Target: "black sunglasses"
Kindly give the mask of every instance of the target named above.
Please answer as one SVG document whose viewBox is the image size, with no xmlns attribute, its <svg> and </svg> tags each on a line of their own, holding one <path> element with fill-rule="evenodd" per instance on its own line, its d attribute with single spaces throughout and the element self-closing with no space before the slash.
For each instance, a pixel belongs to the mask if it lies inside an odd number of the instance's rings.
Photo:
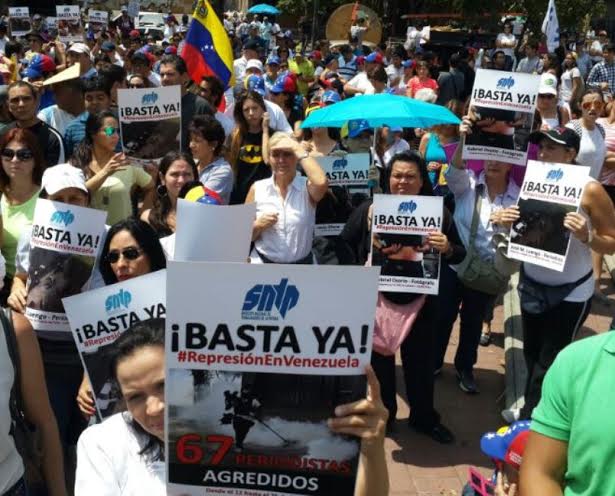
<svg viewBox="0 0 615 496">
<path fill-rule="evenodd" d="M 131 84 L 127 87 L 132 88 L 143 88 L 146 86 L 143 84 Z"/>
<path fill-rule="evenodd" d="M 16 156 L 19 161 L 25 161 L 33 158 L 33 154 L 32 151 L 26 148 L 15 150 L 9 148 L 5 148 L 2 152 L 2 157 L 11 160 Z"/>
<path fill-rule="evenodd" d="M 106 255 L 105 259 L 108 263 L 113 264 L 117 263 L 120 259 L 120 255 L 130 261 L 135 260 L 143 253 L 139 248 L 130 247 L 120 251 L 111 251 Z"/>
</svg>

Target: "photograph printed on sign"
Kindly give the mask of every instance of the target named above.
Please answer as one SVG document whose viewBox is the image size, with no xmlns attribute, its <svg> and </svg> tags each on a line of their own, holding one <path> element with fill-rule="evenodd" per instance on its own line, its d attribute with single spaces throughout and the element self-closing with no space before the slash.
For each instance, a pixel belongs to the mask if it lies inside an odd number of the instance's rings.
<svg viewBox="0 0 615 496">
<path fill-rule="evenodd" d="M 529 144 L 528 140 L 533 124 L 540 81 L 540 77 L 535 75 L 492 70 L 478 69 L 473 88 L 468 115 L 473 123 L 471 133 L 466 136 L 463 151 L 463 160 L 494 160 L 525 166 Z"/>
<path fill-rule="evenodd" d="M 589 178 L 589 167 L 572 164 L 545 163 L 531 160 L 528 164 L 517 205 L 519 209 L 519 217 L 512 225 L 510 231 L 510 241 L 508 247 L 508 257 L 561 272 L 564 268 L 567 254 L 572 237 L 570 232 L 564 225 L 564 220 L 567 214 L 579 210 L 583 189 Z"/>
<path fill-rule="evenodd" d="M 32 28 L 28 7 L 9 7 L 9 34 L 15 38 L 25 36 Z"/>
<path fill-rule="evenodd" d="M 89 12 L 88 31 L 91 33 L 97 33 L 106 30 L 108 25 L 108 12 L 90 9 Z"/>
<path fill-rule="evenodd" d="M 56 5 L 56 15 L 58 24 L 57 26 L 59 39 L 64 43 L 79 42 L 84 42 L 84 37 L 83 26 L 82 26 L 80 9 L 78 5 Z"/>
<path fill-rule="evenodd" d="M 358 439 L 333 433 L 327 425 L 327 419 L 333 417 L 335 406 L 356 401 L 364 397 L 366 385 L 365 376 L 330 376 L 229 372 L 200 370 L 170 369 L 167 377 L 169 420 L 169 480 L 170 484 L 195 485 L 211 489 L 227 489 L 226 494 L 237 494 L 232 489 L 240 490 L 243 486 L 227 475 L 241 471 L 257 471 L 264 489 L 286 494 L 350 494 L 354 486 L 354 473 L 357 467 L 360 444 Z M 196 443 L 200 446 L 198 457 L 194 458 Z M 256 489 L 253 494 L 270 494 Z M 246 483 L 243 488 L 248 489 L 254 486 Z"/>
</svg>

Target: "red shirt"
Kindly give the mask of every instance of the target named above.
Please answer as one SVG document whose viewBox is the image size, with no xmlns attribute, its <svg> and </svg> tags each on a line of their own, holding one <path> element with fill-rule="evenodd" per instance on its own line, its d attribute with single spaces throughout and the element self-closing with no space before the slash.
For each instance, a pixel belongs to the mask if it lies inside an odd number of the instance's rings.
<svg viewBox="0 0 615 496">
<path fill-rule="evenodd" d="M 407 87 L 410 89 L 410 94 L 413 98 L 417 91 L 424 88 L 432 89 L 436 93 L 439 87 L 436 80 L 430 78 L 422 82 L 419 80 L 418 76 L 415 76 L 409 80 Z"/>
</svg>

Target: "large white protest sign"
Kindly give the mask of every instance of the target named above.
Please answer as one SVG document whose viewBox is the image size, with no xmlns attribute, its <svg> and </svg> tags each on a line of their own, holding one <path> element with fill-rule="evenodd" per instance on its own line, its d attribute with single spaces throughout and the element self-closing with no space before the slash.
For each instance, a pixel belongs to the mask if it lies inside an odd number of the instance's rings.
<svg viewBox="0 0 615 496">
<path fill-rule="evenodd" d="M 21 37 L 26 35 L 32 29 L 29 11 L 29 7 L 9 7 L 9 33 L 14 37 Z"/>
<path fill-rule="evenodd" d="M 368 153 L 352 153 L 342 156 L 329 156 L 315 157 L 327 176 L 330 186 L 358 186 L 367 187 L 368 183 L 368 175 L 370 163 L 370 157 Z"/>
<path fill-rule="evenodd" d="M 96 33 L 102 30 L 107 27 L 108 23 L 108 12 L 99 10 L 90 9 L 88 12 L 88 27 L 89 31 Z"/>
<path fill-rule="evenodd" d="M 81 18 L 80 7 L 77 5 L 56 5 L 56 15 L 58 23 L 58 32 L 59 38 L 63 43 L 82 42 L 84 41 L 84 36 Z"/>
<path fill-rule="evenodd" d="M 161 318 L 165 317 L 166 293 L 166 269 L 63 299 L 64 306 L 77 348 L 92 388 L 99 417 L 106 418 L 114 413 L 119 399 L 114 391 L 109 373 L 109 353 L 115 342 L 123 333 L 142 320 L 153 318 Z"/>
<path fill-rule="evenodd" d="M 256 207 L 254 203 L 249 204 L 228 206 L 206 205 L 196 202 L 178 199 L 176 227 L 174 261 L 227 262 L 246 262 L 249 256 L 253 225 L 256 214 Z"/>
<path fill-rule="evenodd" d="M 381 267 L 379 291 L 437 294 L 440 268 L 440 254 L 429 246 L 426 239 L 428 233 L 442 230 L 443 206 L 442 197 L 430 196 L 396 195 L 375 195 L 372 209 L 372 248 L 370 256 L 372 265 Z"/>
<path fill-rule="evenodd" d="M 532 126 L 541 76 L 492 70 L 478 69 L 473 88 L 469 114 L 474 122 L 471 135 L 466 136 L 463 151 L 463 159 L 494 160 L 525 166 L 527 159 L 528 139 Z"/>
<path fill-rule="evenodd" d="M 164 87 L 135 89 L 118 89 L 118 100 L 120 128 L 123 151 L 129 157 L 139 162 L 158 161 L 168 152 L 181 150 L 181 92 L 180 85 Z"/>
<path fill-rule="evenodd" d="M 590 168 L 577 165 L 529 161 L 518 201 L 520 217 L 511 227 L 508 257 L 538 265 L 561 272 L 564 267 L 569 245 L 571 233 L 563 224 L 566 213 L 577 212 L 580 204 L 584 187 L 588 180 Z"/>
<path fill-rule="evenodd" d="M 377 268 L 264 264 L 222 264 L 169 262 L 167 285 L 166 398 L 167 495 L 201 494 L 252 495 L 353 495 L 359 451 L 359 440 L 333 434 L 325 423 L 338 405 L 357 400 L 365 396 L 364 366 L 370 362 L 378 276 Z M 203 293 L 204 283 L 210 290 Z"/>
<path fill-rule="evenodd" d="M 27 291 L 26 315 L 35 330 L 70 332 L 61 298 L 80 293 L 83 287 L 91 276 L 95 261 L 101 247 L 105 228 L 106 212 L 47 200 L 39 199 L 36 205 L 31 234 Z"/>
</svg>

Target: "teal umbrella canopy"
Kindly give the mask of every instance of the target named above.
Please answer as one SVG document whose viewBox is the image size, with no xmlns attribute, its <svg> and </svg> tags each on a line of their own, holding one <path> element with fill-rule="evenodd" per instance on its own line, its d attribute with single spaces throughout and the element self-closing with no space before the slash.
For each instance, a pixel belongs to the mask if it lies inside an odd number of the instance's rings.
<svg viewBox="0 0 615 496">
<path fill-rule="evenodd" d="M 267 4 L 258 4 L 251 7 L 247 12 L 251 14 L 274 15 L 279 15 L 281 12 L 275 7 L 271 5 Z"/>
<path fill-rule="evenodd" d="M 326 127 L 341 128 L 350 120 L 366 120 L 372 128 L 387 126 L 394 127 L 428 128 L 435 125 L 448 124 L 460 124 L 460 119 L 445 107 L 438 105 L 424 102 L 404 96 L 387 94 L 356 96 L 314 111 L 303 121 L 301 128 Z"/>
</svg>

